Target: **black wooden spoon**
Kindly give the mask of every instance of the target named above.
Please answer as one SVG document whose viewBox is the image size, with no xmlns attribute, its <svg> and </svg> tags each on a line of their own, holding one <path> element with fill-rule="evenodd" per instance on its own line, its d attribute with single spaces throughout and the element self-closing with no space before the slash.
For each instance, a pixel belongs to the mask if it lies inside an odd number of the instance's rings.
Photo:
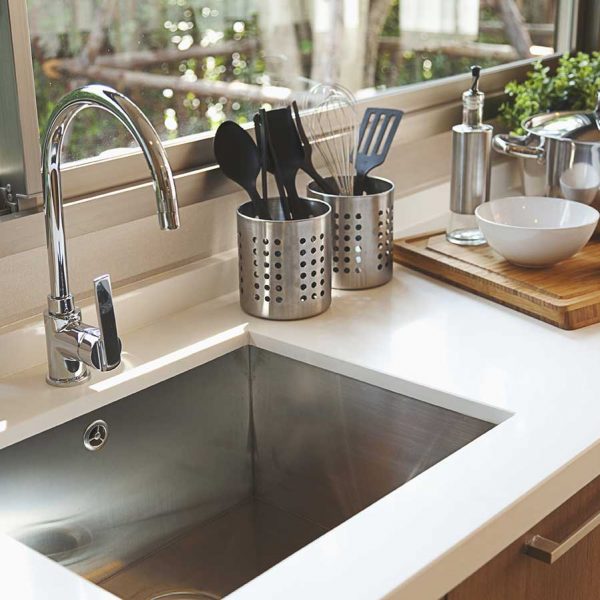
<svg viewBox="0 0 600 600">
<path fill-rule="evenodd" d="M 241 127 L 233 121 L 225 121 L 217 129 L 214 140 L 214 152 L 218 163 L 225 175 L 246 190 L 252 202 L 255 215 L 262 219 L 270 219 L 268 208 L 256 189 L 256 180 L 261 168 L 260 153 L 251 136 Z"/>
</svg>

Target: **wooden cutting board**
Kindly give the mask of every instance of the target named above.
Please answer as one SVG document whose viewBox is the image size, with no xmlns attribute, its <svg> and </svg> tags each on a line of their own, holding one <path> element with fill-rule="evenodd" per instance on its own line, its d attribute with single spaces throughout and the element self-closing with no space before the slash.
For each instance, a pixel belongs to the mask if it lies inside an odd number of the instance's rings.
<svg viewBox="0 0 600 600">
<path fill-rule="evenodd" d="M 550 268 L 538 269 L 529 269 L 513 266 L 487 246 L 473 247 L 462 247 L 447 242 L 444 234 L 440 232 L 397 240 L 394 244 L 394 260 L 399 263 L 450 283 L 564 329 L 576 329 L 600 322 L 600 239 L 594 239 L 577 255 Z"/>
</svg>

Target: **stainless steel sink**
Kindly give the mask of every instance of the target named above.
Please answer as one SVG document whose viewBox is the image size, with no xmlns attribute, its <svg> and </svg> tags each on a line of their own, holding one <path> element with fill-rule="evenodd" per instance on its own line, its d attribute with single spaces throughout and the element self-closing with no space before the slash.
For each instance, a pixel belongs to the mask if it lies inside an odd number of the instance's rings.
<svg viewBox="0 0 600 600">
<path fill-rule="evenodd" d="M 125 600 L 221 598 L 492 428 L 494 425 L 261 350 L 246 347 L 45 433 L 0 451 L 0 528 Z"/>
</svg>

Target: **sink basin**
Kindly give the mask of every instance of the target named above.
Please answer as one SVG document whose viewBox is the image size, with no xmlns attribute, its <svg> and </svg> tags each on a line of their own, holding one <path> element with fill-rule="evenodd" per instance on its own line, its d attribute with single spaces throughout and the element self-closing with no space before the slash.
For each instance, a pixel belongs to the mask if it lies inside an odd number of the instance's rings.
<svg viewBox="0 0 600 600">
<path fill-rule="evenodd" d="M 2 498 L 1 529 L 125 600 L 221 598 L 247 582 L 492 428 L 493 424 L 391 392 L 253 347 L 246 347 L 6 449 L 0 451 L 0 487 Z"/>
</svg>

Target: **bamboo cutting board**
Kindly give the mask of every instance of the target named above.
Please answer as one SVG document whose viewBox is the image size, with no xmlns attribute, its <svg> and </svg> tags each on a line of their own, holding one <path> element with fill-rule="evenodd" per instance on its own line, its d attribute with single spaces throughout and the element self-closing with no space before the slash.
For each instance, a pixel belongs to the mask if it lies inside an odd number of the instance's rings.
<svg viewBox="0 0 600 600">
<path fill-rule="evenodd" d="M 399 263 L 450 283 L 564 329 L 576 329 L 600 322 L 600 239 L 594 239 L 577 255 L 550 268 L 538 269 L 529 269 L 513 266 L 487 246 L 473 247 L 462 247 L 447 242 L 442 232 L 397 240 L 394 244 L 394 260 Z"/>
</svg>

